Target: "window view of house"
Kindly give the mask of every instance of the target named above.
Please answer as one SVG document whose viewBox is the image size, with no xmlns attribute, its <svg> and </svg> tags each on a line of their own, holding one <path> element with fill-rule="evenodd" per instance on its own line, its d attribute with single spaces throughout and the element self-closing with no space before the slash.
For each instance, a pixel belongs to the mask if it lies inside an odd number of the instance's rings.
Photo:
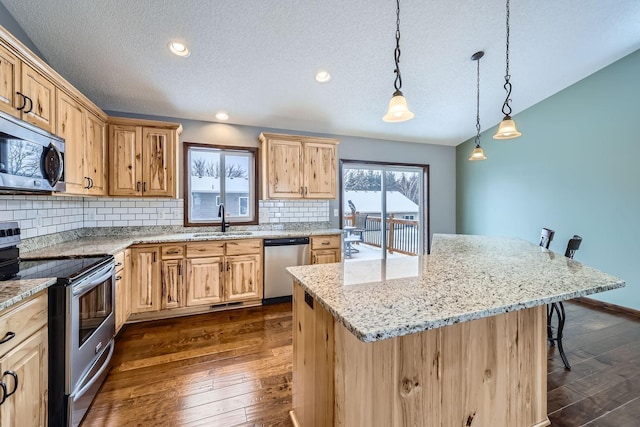
<svg viewBox="0 0 640 427">
<path fill-rule="evenodd" d="M 189 146 L 187 152 L 189 169 L 187 179 L 188 202 L 185 206 L 189 223 L 197 223 L 201 225 L 207 223 L 221 223 L 219 215 L 220 206 L 224 205 L 225 217 L 228 222 L 245 222 L 253 221 L 257 218 L 253 201 L 255 197 L 255 161 L 253 152 L 241 150 L 229 150 L 199 146 Z"/>
</svg>

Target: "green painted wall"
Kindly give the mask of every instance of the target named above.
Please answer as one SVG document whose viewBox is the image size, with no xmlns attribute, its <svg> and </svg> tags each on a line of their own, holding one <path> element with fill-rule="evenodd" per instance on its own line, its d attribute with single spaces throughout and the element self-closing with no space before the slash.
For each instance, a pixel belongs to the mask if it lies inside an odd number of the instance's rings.
<svg viewBox="0 0 640 427">
<path fill-rule="evenodd" d="M 481 143 L 489 160 L 481 162 L 471 162 L 467 160 L 473 147 L 471 139 L 456 148 L 457 232 L 466 234 L 505 235 L 517 236 L 537 243 L 541 227 L 547 227 L 557 231 L 550 249 L 563 254 L 568 240 L 574 234 L 580 234 L 584 240 L 574 259 L 627 280 L 626 288 L 592 296 L 605 301 L 640 310 L 640 49 L 622 59 L 515 116 L 516 123 L 523 136 L 517 139 L 504 141 L 492 140 L 496 127 L 483 132 Z M 517 98 L 517 83 L 514 79 L 513 99 Z"/>
</svg>

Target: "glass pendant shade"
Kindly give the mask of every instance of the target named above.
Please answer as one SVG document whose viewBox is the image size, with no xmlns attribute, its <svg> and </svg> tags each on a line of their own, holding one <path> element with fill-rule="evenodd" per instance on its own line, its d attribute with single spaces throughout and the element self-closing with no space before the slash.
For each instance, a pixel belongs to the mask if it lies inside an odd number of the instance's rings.
<svg viewBox="0 0 640 427">
<path fill-rule="evenodd" d="M 499 125 L 497 133 L 492 138 L 501 140 L 506 139 L 511 139 L 516 138 L 522 135 L 517 129 L 514 120 L 512 120 L 510 116 L 505 116 Z"/>
<path fill-rule="evenodd" d="M 478 144 L 473 150 L 471 155 L 468 160 L 472 161 L 485 160 L 487 159 L 481 146 Z"/>
<path fill-rule="evenodd" d="M 389 107 L 387 112 L 385 116 L 383 117 L 383 121 L 388 122 L 401 122 L 409 120 L 414 117 L 414 113 L 411 112 L 408 107 L 407 102 L 403 95 L 401 91 L 395 91 L 393 96 L 389 103 Z"/>
</svg>

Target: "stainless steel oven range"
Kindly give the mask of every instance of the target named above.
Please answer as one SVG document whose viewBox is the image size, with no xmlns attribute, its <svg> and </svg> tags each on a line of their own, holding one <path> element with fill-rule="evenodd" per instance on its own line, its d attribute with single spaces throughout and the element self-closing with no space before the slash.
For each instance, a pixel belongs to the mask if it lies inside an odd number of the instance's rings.
<svg viewBox="0 0 640 427">
<path fill-rule="evenodd" d="M 108 372 L 114 349 L 115 321 L 114 306 L 114 260 L 112 255 L 35 259 L 19 259 L 16 238 L 19 244 L 19 229 L 16 222 L 0 224 L 0 278 L 5 280 L 55 277 L 58 281 L 49 288 L 49 420 L 50 427 L 79 425 Z M 8 238 L 12 242 L 9 246 L 2 240 Z"/>
</svg>

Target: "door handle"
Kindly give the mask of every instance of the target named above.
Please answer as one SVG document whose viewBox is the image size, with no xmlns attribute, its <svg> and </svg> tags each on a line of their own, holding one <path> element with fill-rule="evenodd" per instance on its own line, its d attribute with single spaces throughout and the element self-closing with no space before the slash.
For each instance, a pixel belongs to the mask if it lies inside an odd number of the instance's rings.
<svg viewBox="0 0 640 427">
<path fill-rule="evenodd" d="M 27 98 L 25 95 L 18 91 L 19 92 L 16 92 L 17 95 L 22 97 L 22 101 L 23 101 L 21 106 L 17 108 L 18 111 L 23 110 L 25 107 L 27 102 Z"/>
</svg>

